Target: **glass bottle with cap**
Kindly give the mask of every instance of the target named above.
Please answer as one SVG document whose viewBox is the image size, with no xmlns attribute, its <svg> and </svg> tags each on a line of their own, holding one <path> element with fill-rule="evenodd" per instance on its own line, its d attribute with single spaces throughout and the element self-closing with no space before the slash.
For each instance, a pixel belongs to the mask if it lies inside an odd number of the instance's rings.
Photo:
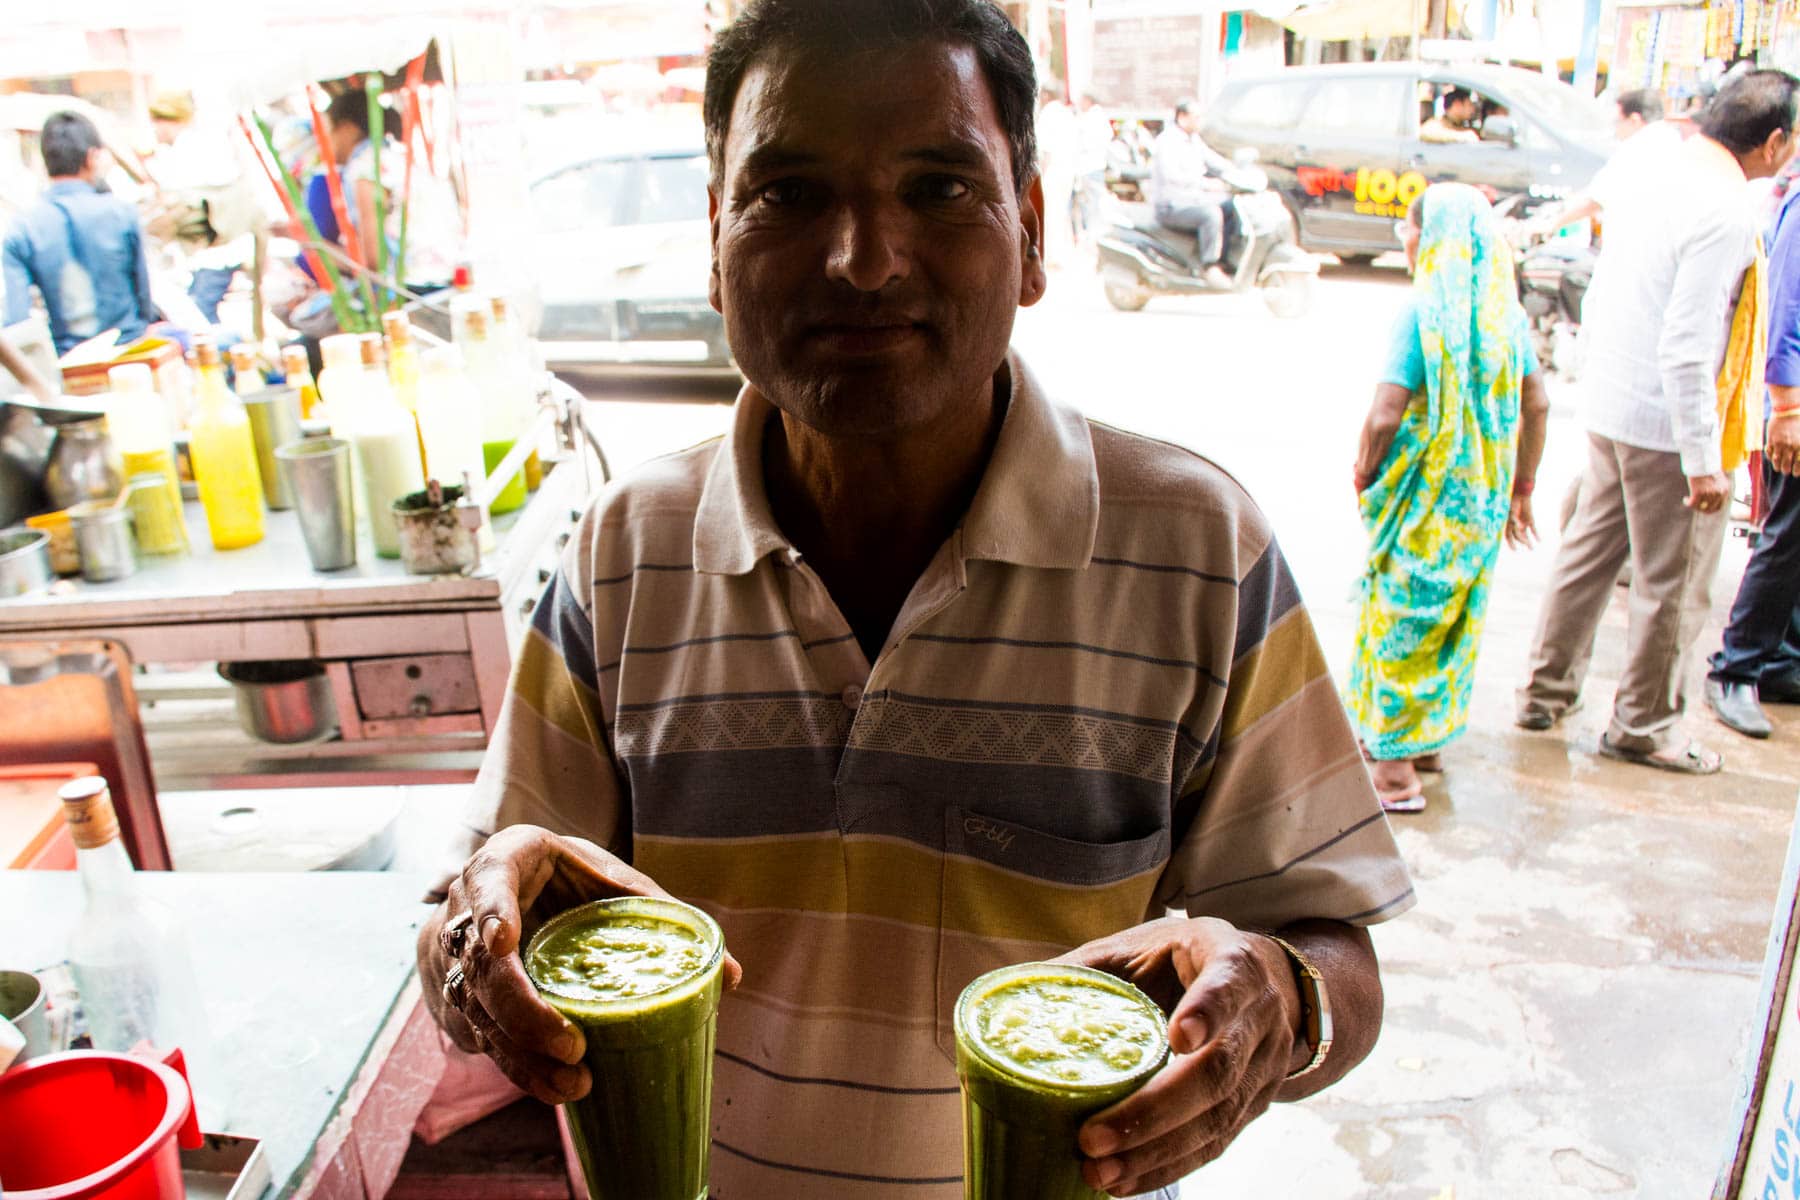
<svg viewBox="0 0 1800 1200">
<path fill-rule="evenodd" d="M 296 393 L 303 421 L 312 418 L 319 403 L 319 393 L 312 374 L 306 348 L 297 344 L 284 347 L 282 351 L 283 368 L 287 386 Z"/>
<path fill-rule="evenodd" d="M 119 1053 L 148 1049 L 160 1054 L 179 1047 L 185 1057 L 203 1129 L 224 1129 L 229 1107 L 229 1089 L 214 1045 L 184 932 L 172 911 L 139 888 L 134 867 L 121 840 L 118 820 L 105 778 L 91 776 L 68 781 L 58 792 L 72 837 L 85 904 L 69 938 L 69 960 L 94 1048 Z"/>
<path fill-rule="evenodd" d="M 537 410 L 536 373 L 532 364 L 530 343 L 515 309 L 504 296 L 495 295 L 491 298 L 492 334 L 509 380 L 508 389 L 518 407 L 517 424 L 522 436 L 535 421 Z M 527 492 L 537 491 L 542 479 L 542 466 L 537 452 L 534 448 L 526 459 L 522 471 Z"/>
<path fill-rule="evenodd" d="M 325 419 L 335 436 L 343 436 L 349 417 L 356 407 L 358 391 L 363 379 L 362 354 L 362 334 L 342 333 L 323 338 L 320 342 L 322 367 L 317 379 L 319 399 Z"/>
<path fill-rule="evenodd" d="M 261 542 L 264 533 L 262 488 L 248 416 L 242 403 L 227 386 L 218 348 L 209 337 L 195 336 L 197 375 L 195 413 L 190 426 L 190 448 L 193 470 L 215 550 L 229 550 Z"/>
<path fill-rule="evenodd" d="M 400 552 L 399 529 L 391 510 L 394 501 L 425 488 L 417 426 L 413 417 L 397 402 L 381 362 L 382 336 L 368 333 L 362 343 L 363 377 L 359 386 L 356 409 L 347 418 L 349 441 L 353 444 L 372 541 L 379 557 L 397 558 Z"/>
<path fill-rule="evenodd" d="M 486 472 L 482 441 L 482 413 L 480 397 L 466 376 L 461 351 L 454 344 L 429 348 L 422 356 L 417 418 L 424 445 L 426 474 L 448 487 L 463 483 L 465 476 L 475 488 L 481 488 Z M 484 550 L 492 548 L 491 528 L 484 517 L 478 536 Z"/>
<path fill-rule="evenodd" d="M 457 344 L 463 351 L 468 376 L 480 396 L 482 411 L 482 435 L 485 470 L 491 473 L 514 447 L 522 431 L 515 381 L 507 368 L 503 345 L 492 334 L 489 312 L 481 307 L 472 307 L 458 313 Z M 527 498 L 523 472 L 514 473 L 488 508 L 496 516 L 518 509 Z"/>
</svg>

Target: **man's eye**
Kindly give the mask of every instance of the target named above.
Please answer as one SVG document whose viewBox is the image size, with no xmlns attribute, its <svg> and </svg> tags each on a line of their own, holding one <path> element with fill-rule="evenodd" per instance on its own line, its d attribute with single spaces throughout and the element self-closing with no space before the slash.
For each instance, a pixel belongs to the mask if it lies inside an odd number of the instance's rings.
<svg viewBox="0 0 1800 1200">
<path fill-rule="evenodd" d="M 764 187 L 757 192 L 756 197 L 758 202 L 775 207 L 784 207 L 800 203 L 805 198 L 805 184 L 798 180 L 782 180 Z"/>
<path fill-rule="evenodd" d="M 917 190 L 921 197 L 932 202 L 953 202 L 964 198 L 971 194 L 972 188 L 966 181 L 952 176 L 930 176 L 920 181 Z"/>
</svg>

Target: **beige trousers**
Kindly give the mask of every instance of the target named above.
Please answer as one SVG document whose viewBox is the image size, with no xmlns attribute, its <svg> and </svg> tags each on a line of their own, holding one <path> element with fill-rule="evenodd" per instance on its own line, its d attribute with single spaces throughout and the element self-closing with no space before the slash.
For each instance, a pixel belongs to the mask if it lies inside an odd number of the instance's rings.
<svg viewBox="0 0 1800 1200">
<path fill-rule="evenodd" d="M 1517 694 L 1519 707 L 1561 717 L 1577 699 L 1591 661 L 1597 631 L 1621 568 L 1629 561 L 1632 571 L 1628 608 L 1627 661 L 1614 701 L 1608 738 L 1623 749 L 1653 751 L 1676 748 L 1678 724 L 1686 708 L 1686 660 L 1710 609 L 1710 588 L 1722 551 L 1729 510 L 1700 515 L 1682 504 L 1689 491 L 1678 453 L 1641 449 L 1589 433 L 1589 455 L 1573 520 L 1566 528 L 1540 616 L 1529 681 Z"/>
</svg>

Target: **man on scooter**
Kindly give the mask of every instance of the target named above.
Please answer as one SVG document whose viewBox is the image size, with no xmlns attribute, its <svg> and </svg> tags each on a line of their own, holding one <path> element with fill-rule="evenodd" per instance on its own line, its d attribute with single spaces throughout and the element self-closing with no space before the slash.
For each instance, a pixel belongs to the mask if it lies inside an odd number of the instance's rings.
<svg viewBox="0 0 1800 1200">
<path fill-rule="evenodd" d="M 1225 191 L 1214 177 L 1232 164 L 1208 146 L 1199 135 L 1200 119 L 1197 101 L 1185 98 L 1175 105 L 1174 120 L 1153 143 L 1150 194 L 1157 222 L 1165 227 L 1194 233 L 1197 241 L 1196 272 L 1202 274 L 1209 286 L 1226 289 L 1232 286 L 1230 278 L 1218 265 L 1223 249 Z"/>
</svg>

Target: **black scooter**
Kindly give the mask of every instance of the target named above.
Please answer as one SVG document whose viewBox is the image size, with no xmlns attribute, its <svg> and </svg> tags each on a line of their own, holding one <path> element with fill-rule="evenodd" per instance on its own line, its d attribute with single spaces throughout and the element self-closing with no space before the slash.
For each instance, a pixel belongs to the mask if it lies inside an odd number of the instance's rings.
<svg viewBox="0 0 1800 1200">
<path fill-rule="evenodd" d="M 1196 258 L 1196 240 L 1192 232 L 1170 229 L 1156 223 L 1153 207 L 1140 199 L 1126 199 L 1118 186 L 1110 189 L 1108 218 L 1098 241 L 1098 262 L 1108 302 L 1121 311 L 1140 311 L 1154 296 L 1259 292 L 1270 311 L 1280 318 L 1298 318 L 1311 308 L 1319 272 L 1318 261 L 1299 247 L 1291 216 L 1279 195 L 1268 187 L 1267 175 L 1248 157 L 1242 157 L 1220 176 L 1230 191 L 1224 207 L 1224 251 L 1219 265 L 1230 282 L 1223 288 L 1209 282 Z"/>
</svg>

